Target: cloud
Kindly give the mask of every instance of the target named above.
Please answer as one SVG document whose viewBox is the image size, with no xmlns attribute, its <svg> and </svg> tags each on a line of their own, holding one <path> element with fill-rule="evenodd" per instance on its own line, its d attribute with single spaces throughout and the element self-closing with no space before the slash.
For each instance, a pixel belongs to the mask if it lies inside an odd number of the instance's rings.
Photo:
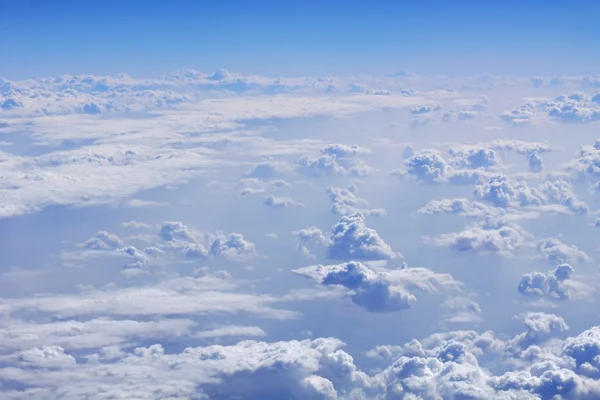
<svg viewBox="0 0 600 400">
<path fill-rule="evenodd" d="M 381 208 L 375 209 L 367 209 L 363 207 L 368 207 L 368 202 L 364 199 L 357 196 L 352 190 L 340 188 L 331 187 L 326 189 L 330 199 L 334 203 L 331 207 L 331 213 L 339 215 L 344 215 L 353 214 L 359 212 L 366 216 L 382 216 L 386 215 L 386 210 Z"/>
<path fill-rule="evenodd" d="M 438 104 L 427 104 L 429 105 L 424 105 L 417 107 L 412 108 L 410 109 L 410 113 L 415 114 L 425 114 L 440 110 L 442 105 Z"/>
<path fill-rule="evenodd" d="M 298 250 L 305 255 L 309 256 L 313 255 L 307 246 L 312 243 L 326 247 L 328 259 L 345 260 L 358 260 L 362 261 L 375 260 L 387 260 L 402 257 L 399 253 L 393 251 L 390 246 L 381 239 L 375 230 L 366 226 L 364 219 L 364 215 L 358 211 L 356 213 L 344 215 L 327 233 L 315 227 L 300 230 L 292 232 L 298 243 Z"/>
<path fill-rule="evenodd" d="M 166 204 L 168 203 L 151 201 L 139 199 L 132 199 L 125 202 L 125 206 L 134 208 L 137 207 L 150 207 L 163 206 L 168 205 Z"/>
<path fill-rule="evenodd" d="M 557 179 L 553 181 L 547 181 L 540 185 L 539 189 L 529 187 L 525 181 L 510 182 L 507 176 L 503 175 L 494 175 L 485 183 L 476 187 L 474 191 L 475 196 L 480 200 L 489 202 L 496 207 L 507 208 L 527 207 L 540 210 L 555 210 L 556 208 L 542 206 L 558 206 L 574 214 L 588 214 L 588 208 L 584 202 L 578 199 L 572 190 L 571 184 L 565 180 Z"/>
<path fill-rule="evenodd" d="M 474 251 L 482 253 L 497 253 L 504 256 L 513 256 L 517 254 L 518 250 L 529 242 L 533 237 L 519 225 L 501 220 L 487 215 L 483 221 L 473 223 L 464 231 L 443 234 L 431 240 L 435 245 L 447 247 L 459 251 Z"/>
<path fill-rule="evenodd" d="M 482 147 L 465 147 L 461 148 L 451 148 L 448 153 L 453 157 L 449 162 L 455 169 L 473 169 L 484 168 L 499 167 L 503 165 L 500 155 L 493 149 Z"/>
<path fill-rule="evenodd" d="M 270 162 L 268 163 L 261 163 L 254 166 L 246 173 L 247 177 L 252 178 L 266 179 L 273 178 L 286 175 L 293 172 L 293 168 L 289 164 L 281 162 Z"/>
<path fill-rule="evenodd" d="M 341 286 L 348 289 L 350 297 L 355 304 L 372 312 L 391 312 L 409 308 L 416 302 L 416 296 L 410 291 L 419 290 L 425 292 L 434 292 L 442 289 L 459 290 L 461 285 L 448 274 L 439 274 L 423 268 L 403 268 L 395 270 L 384 270 L 376 271 L 359 262 L 353 261 L 342 264 L 336 265 L 317 265 L 293 270 L 294 273 L 308 277 L 323 285 L 332 285 Z"/>
<path fill-rule="evenodd" d="M 473 202 L 465 198 L 458 198 L 456 199 L 451 199 L 433 200 L 423 207 L 417 210 L 417 214 L 437 214 L 444 213 L 459 214 L 467 217 L 480 219 L 487 215 L 498 216 L 502 215 L 503 210 L 491 207 L 481 202 Z"/>
<path fill-rule="evenodd" d="M 542 312 L 528 312 L 517 316 L 525 324 L 526 331 L 516 336 L 507 342 L 507 348 L 511 351 L 525 349 L 533 345 L 537 345 L 548 340 L 553 335 L 568 330 L 569 328 L 562 318 L 553 314 L 549 314 Z"/>
<path fill-rule="evenodd" d="M 529 170 L 532 172 L 537 173 L 541 172 L 544 168 L 543 160 L 542 159 L 535 150 L 528 156 Z"/>
<path fill-rule="evenodd" d="M 358 260 L 371 260 L 392 259 L 396 258 L 400 255 L 393 251 L 390 246 L 381 239 L 375 230 L 366 226 L 363 213 L 359 213 L 349 214 L 342 217 L 339 222 L 332 226 L 330 236 L 331 243 L 328 249 L 328 254 L 329 258 L 343 260 L 351 259 Z"/>
<path fill-rule="evenodd" d="M 294 199 L 287 197 L 281 197 L 269 196 L 263 199 L 263 205 L 273 208 L 287 208 L 294 207 L 303 208 L 306 206 L 302 203 L 297 203 Z"/>
<path fill-rule="evenodd" d="M 575 246 L 570 246 L 563 243 L 558 238 L 550 238 L 542 240 L 538 243 L 537 248 L 539 255 L 551 264 L 562 264 L 567 263 L 571 264 L 580 263 L 584 263 L 590 261 L 590 258 L 584 251 L 580 250 Z"/>
<path fill-rule="evenodd" d="M 148 224 L 136 221 L 130 220 L 132 221 L 128 221 L 121 223 L 121 227 L 125 228 L 126 229 L 132 229 L 149 230 L 153 228 Z"/>
<path fill-rule="evenodd" d="M 98 231 L 94 237 L 88 240 L 81 245 L 86 249 L 93 250 L 115 250 L 119 248 L 124 246 L 124 242 L 117 236 L 109 233 L 105 231 Z"/>
<path fill-rule="evenodd" d="M 448 169 L 448 165 L 441 155 L 441 153 L 435 150 L 425 150 L 404 161 L 405 164 L 408 169 L 407 173 L 414 176 L 418 179 L 428 183 L 433 183 L 440 182 Z"/>
<path fill-rule="evenodd" d="M 406 171 L 398 170 L 391 171 L 393 175 L 399 175 L 401 178 L 407 174 L 413 176 L 418 180 L 428 184 L 451 183 L 461 185 L 469 185 L 482 183 L 492 175 L 486 170 L 502 164 L 500 157 L 494 150 L 483 148 L 464 147 L 460 148 L 450 149 L 450 155 L 454 157 L 449 160 L 444 159 L 441 153 L 437 150 L 425 149 L 405 160 Z"/>
<path fill-rule="evenodd" d="M 274 318 L 293 318 L 296 314 L 290 311 L 274 309 L 270 306 L 277 300 L 271 296 L 240 293 L 233 291 L 239 287 L 226 278 L 208 275 L 199 278 L 181 277 L 166 279 L 157 283 L 130 287 L 118 287 L 102 289 L 91 288 L 75 294 L 45 294 L 32 298 L 5 298 L 0 306 L 0 312 L 16 315 L 20 312 L 35 312 L 63 318 L 100 315 L 111 316 L 179 316 L 187 314 L 202 315 L 220 313 L 229 314 L 243 312 Z"/>
<path fill-rule="evenodd" d="M 361 160 L 354 160 L 346 158 L 338 158 L 335 154 L 326 154 L 317 158 L 313 158 L 309 156 L 305 156 L 300 159 L 296 166 L 296 171 L 300 174 L 313 177 L 324 176 L 345 176 L 347 175 L 359 177 L 368 176 L 374 170 Z"/>
<path fill-rule="evenodd" d="M 211 233 L 209 232 L 201 233 L 189 227 L 178 221 L 168 221 L 162 223 L 159 232 L 159 236 L 165 243 L 161 245 L 163 251 L 172 251 L 179 252 L 188 257 L 194 258 L 198 257 L 203 258 L 210 256 L 234 259 L 247 258 L 255 255 L 256 253 L 254 244 L 245 240 L 242 234 L 236 233 L 225 234 L 221 232 Z"/>
<path fill-rule="evenodd" d="M 535 272 L 523 275 L 518 286 L 518 292 L 524 295 L 536 297 L 547 297 L 551 299 L 560 300 L 568 299 L 570 295 L 569 291 L 570 287 L 569 283 L 574 270 L 569 264 L 561 264 L 548 273 Z"/>
<path fill-rule="evenodd" d="M 356 145 L 331 144 L 326 146 L 321 149 L 321 153 L 325 155 L 335 156 L 337 158 L 348 158 L 360 156 L 370 154 L 370 150 Z"/>
<path fill-rule="evenodd" d="M 140 343 L 144 340 L 165 336 L 176 338 L 190 333 L 195 322 L 187 319 L 161 319 L 154 321 L 120 320 L 103 317 L 84 321 L 74 320 L 67 320 L 42 323 L 20 320 L 12 320 L 0 328 L 0 351 L 4 352 L 52 346 L 61 348 L 65 350 L 92 349 L 110 346 L 129 346 Z"/>
<path fill-rule="evenodd" d="M 287 188 L 291 187 L 290 184 L 282 180 L 272 180 L 266 181 L 261 179 L 255 178 L 248 178 L 239 181 L 237 186 L 239 187 L 237 194 L 238 198 L 239 197 L 250 195 L 262 194 L 271 191 L 276 191 Z"/>
</svg>

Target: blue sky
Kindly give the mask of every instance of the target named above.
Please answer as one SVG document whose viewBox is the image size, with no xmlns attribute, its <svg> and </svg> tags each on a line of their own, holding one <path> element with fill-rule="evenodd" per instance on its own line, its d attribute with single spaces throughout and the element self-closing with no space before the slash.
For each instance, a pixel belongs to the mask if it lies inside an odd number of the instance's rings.
<svg viewBox="0 0 600 400">
<path fill-rule="evenodd" d="M 497 1 L 483 2 L 461 1 L 311 1 L 152 1 L 103 1 L 99 2 L 24 0 L 0 0 L 0 50 L 4 61 L 0 66 L 0 77 L 13 78 L 35 75 L 46 76 L 69 72 L 103 74 L 127 71 L 141 75 L 165 73 L 185 66 L 207 71 L 223 67 L 244 73 L 285 76 L 373 73 L 382 74 L 397 70 L 418 70 L 424 73 L 467 74 L 484 70 L 493 73 L 533 74 L 551 70 L 555 73 L 588 73 L 598 66 L 597 45 L 600 39 L 596 18 L 599 5 L 589 1 Z"/>
</svg>

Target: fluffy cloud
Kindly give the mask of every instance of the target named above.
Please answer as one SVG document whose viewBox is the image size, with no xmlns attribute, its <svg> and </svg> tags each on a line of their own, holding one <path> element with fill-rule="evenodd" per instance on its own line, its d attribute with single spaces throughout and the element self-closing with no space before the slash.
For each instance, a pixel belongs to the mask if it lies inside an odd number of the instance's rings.
<svg viewBox="0 0 600 400">
<path fill-rule="evenodd" d="M 329 197 L 333 204 L 331 208 L 332 213 L 339 215 L 353 214 L 359 212 L 366 216 L 382 216 L 386 215 L 386 209 L 367 209 L 363 207 L 368 207 L 368 201 L 355 195 L 355 188 L 344 189 L 332 187 L 326 189 Z"/>
<path fill-rule="evenodd" d="M 329 258 L 344 260 L 350 259 L 359 260 L 369 260 L 394 259 L 400 255 L 393 251 L 390 246 L 381 239 L 375 230 L 366 226 L 363 214 L 359 212 L 352 214 L 346 215 L 341 218 L 339 222 L 332 226 L 330 234 L 331 239 L 331 243 L 328 249 Z"/>
<path fill-rule="evenodd" d="M 423 207 L 416 211 L 419 214 L 436 214 L 445 213 L 458 214 L 472 218 L 482 218 L 487 215 L 499 216 L 503 214 L 503 210 L 491 207 L 481 202 L 474 202 L 464 198 L 458 198 L 456 199 L 451 199 L 433 200 Z"/>
<path fill-rule="evenodd" d="M 433 243 L 437 245 L 451 248 L 458 251 L 475 251 L 485 253 L 496 253 L 506 256 L 514 256 L 518 250 L 532 239 L 532 235 L 516 224 L 508 222 L 487 215 L 483 221 L 473 223 L 465 230 L 458 232 L 443 234 L 437 237 L 433 238 Z"/>
<path fill-rule="evenodd" d="M 311 243 L 327 247 L 327 257 L 331 259 L 344 260 L 379 260 L 394 259 L 401 256 L 399 253 L 393 251 L 389 245 L 385 242 L 381 238 L 375 230 L 366 226 L 364 219 L 364 215 L 357 211 L 356 213 L 344 215 L 336 224 L 332 226 L 330 232 L 326 233 L 315 227 L 300 230 L 292 232 L 298 243 L 298 250 L 306 255 L 312 255 L 307 246 Z"/>
<path fill-rule="evenodd" d="M 575 246 L 570 246 L 563 243 L 557 238 L 542 239 L 538 244 L 537 249 L 541 257 L 551 264 L 559 264 L 568 263 L 572 264 L 577 263 L 583 263 L 591 260 L 590 258 L 584 251 L 580 250 Z"/>
<path fill-rule="evenodd" d="M 410 291 L 418 290 L 426 292 L 438 291 L 443 288 L 456 290 L 460 289 L 460 284 L 447 274 L 439 274 L 423 268 L 404 268 L 393 270 L 382 270 L 376 271 L 356 261 L 351 261 L 343 264 L 335 265 L 319 265 L 293 270 L 294 273 L 308 277 L 323 285 L 334 285 L 341 286 L 347 289 L 350 297 L 355 304 L 372 312 L 387 312 L 410 308 L 416 301 L 416 296 Z"/>
<path fill-rule="evenodd" d="M 570 279 L 575 270 L 568 264 L 561 264 L 548 273 L 535 272 L 523 275 L 518 286 L 519 293 L 530 296 L 539 297 L 547 297 L 551 299 L 567 299 L 570 297 L 569 288 Z"/>
<path fill-rule="evenodd" d="M 254 244 L 245 240 L 243 235 L 236 233 L 224 234 L 220 232 L 212 233 L 207 232 L 201 233 L 189 227 L 178 221 L 168 221 L 162 223 L 159 232 L 159 237 L 164 241 L 163 250 L 180 252 L 189 257 L 207 257 L 210 255 L 217 257 L 230 258 L 234 259 L 247 257 L 255 255 L 256 253 Z"/>
<path fill-rule="evenodd" d="M 263 201 L 263 205 L 273 208 L 282 208 L 297 207 L 302 208 L 306 206 L 302 203 L 297 203 L 294 199 L 287 197 L 283 197 L 267 196 Z"/>
<path fill-rule="evenodd" d="M 480 200 L 489 202 L 495 206 L 504 208 L 525 207 L 552 210 L 552 207 L 541 207 L 544 206 L 558 206 L 575 214 L 587 214 L 588 210 L 587 205 L 576 197 L 569 182 L 559 179 L 552 181 L 547 181 L 542 184 L 539 189 L 529 187 L 526 182 L 520 181 L 513 183 L 504 175 L 494 175 L 485 183 L 476 187 L 474 191 L 475 196 Z"/>
<path fill-rule="evenodd" d="M 321 154 L 327 155 L 336 156 L 336 158 L 349 158 L 369 154 L 371 150 L 355 145 L 333 144 L 325 146 L 321 150 Z"/>
<path fill-rule="evenodd" d="M 529 170 L 532 172 L 537 173 L 541 172 L 544 168 L 543 161 L 536 151 L 534 151 L 528 156 Z"/>
</svg>

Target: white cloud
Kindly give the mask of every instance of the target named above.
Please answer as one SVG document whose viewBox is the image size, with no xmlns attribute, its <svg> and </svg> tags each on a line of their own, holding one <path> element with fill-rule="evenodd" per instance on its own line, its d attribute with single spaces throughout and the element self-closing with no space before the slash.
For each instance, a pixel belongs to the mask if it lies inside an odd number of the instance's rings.
<svg viewBox="0 0 600 400">
<path fill-rule="evenodd" d="M 317 265 L 293 270 L 294 273 L 308 277 L 323 285 L 334 285 L 341 286 L 349 290 L 349 295 L 353 302 L 371 312 L 389 312 L 409 308 L 416 302 L 416 298 L 412 291 L 417 290 L 428 292 L 433 292 L 443 289 L 460 290 L 460 283 L 447 274 L 439 274 L 424 268 L 404 268 L 393 270 L 373 270 L 359 262 L 352 261 L 343 264 L 335 265 Z"/>
</svg>

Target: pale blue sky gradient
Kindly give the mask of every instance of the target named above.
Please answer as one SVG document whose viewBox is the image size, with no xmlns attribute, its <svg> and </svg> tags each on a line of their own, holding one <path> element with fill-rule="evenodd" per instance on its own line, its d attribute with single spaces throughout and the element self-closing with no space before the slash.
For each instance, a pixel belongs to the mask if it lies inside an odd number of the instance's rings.
<svg viewBox="0 0 600 400">
<path fill-rule="evenodd" d="M 599 4 L 591 1 L 492 1 L 488 2 L 456 1 L 253 1 L 119 1 L 86 2 L 71 0 L 0 0 L 0 51 L 3 61 L 0 65 L 0 76 L 10 79 L 63 74 L 111 74 L 123 72 L 137 76 L 164 74 L 180 68 L 193 68 L 209 72 L 221 67 L 242 73 L 278 76 L 323 75 L 384 74 L 399 70 L 410 70 L 421 73 L 460 75 L 485 72 L 501 74 L 590 74 L 600 67 L 597 49 L 600 37 L 597 21 Z"/>
</svg>

